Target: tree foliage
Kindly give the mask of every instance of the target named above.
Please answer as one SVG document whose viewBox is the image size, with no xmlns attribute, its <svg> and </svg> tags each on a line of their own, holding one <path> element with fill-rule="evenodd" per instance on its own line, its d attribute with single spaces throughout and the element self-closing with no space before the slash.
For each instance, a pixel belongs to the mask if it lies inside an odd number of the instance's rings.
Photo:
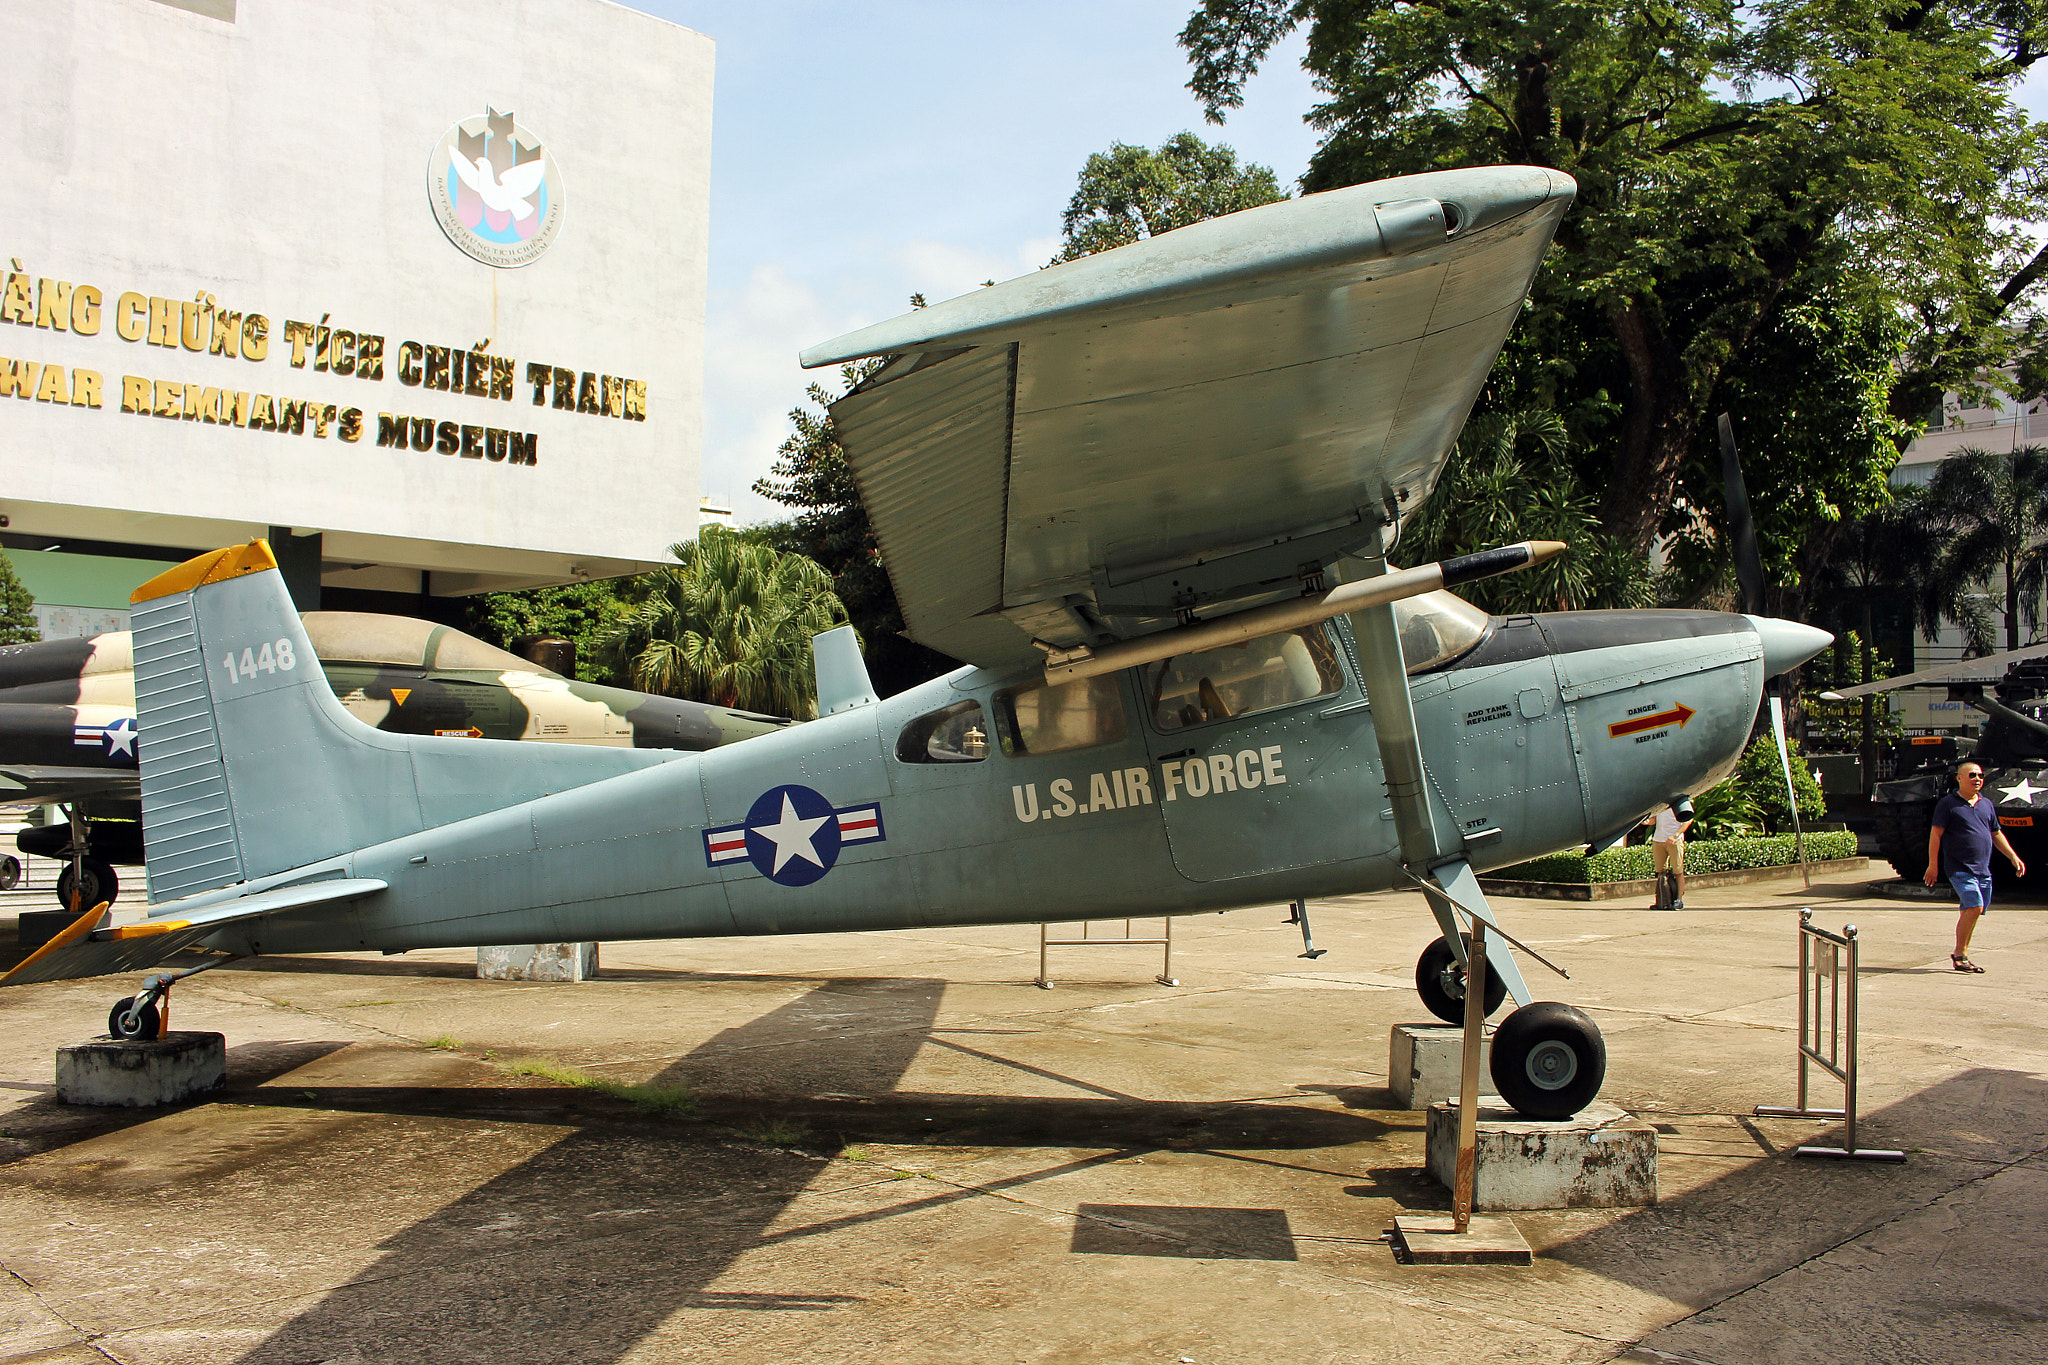
<svg viewBox="0 0 2048 1365">
<path fill-rule="evenodd" d="M 1969 448 L 1939 463 L 1915 511 L 1942 547 L 1922 596 L 1926 633 L 1934 635 L 1936 610 L 1963 628 L 1968 643 L 1978 652 L 1989 652 L 1988 622 L 1966 605 L 1973 591 L 1991 588 L 2002 605 L 2005 650 L 2019 648 L 2022 623 L 2030 635 L 2039 635 L 2043 614 L 2044 589 L 2048 589 L 2048 446 L 2030 445 L 2006 453 Z"/>
<path fill-rule="evenodd" d="M 41 641 L 40 627 L 33 613 L 34 598 L 15 574 L 5 550 L 0 550 L 0 645 Z"/>
<path fill-rule="evenodd" d="M 806 719 L 815 713 L 815 684 L 811 654 L 811 637 L 846 622 L 846 613 L 824 568 L 802 555 L 787 553 L 721 527 L 709 526 L 696 539 L 670 548 L 677 562 L 644 575 L 645 600 L 609 632 L 602 650 L 613 667 L 622 667 L 636 688 L 740 709 Z"/>
<path fill-rule="evenodd" d="M 1455 6 L 1402 0 L 1207 0 L 1181 33 L 1194 67 L 1190 85 L 1220 122 L 1276 40 L 1305 24 L 1309 67 L 1322 98 L 1309 117 L 1325 135 L 1303 184 L 1318 190 L 1409 172 L 1476 164 L 1538 164 L 1571 173 L 1580 189 L 1536 289 L 1534 383 L 1572 424 L 1604 526 L 1640 553 L 1678 518 L 1711 504 L 1681 483 L 1729 375 L 1779 373 L 1753 361 L 1760 340 L 1817 281 L 1840 282 L 1834 306 L 1864 318 L 1895 312 L 1914 321 L 1904 372 L 1886 396 L 1892 417 L 1916 422 L 1939 393 L 2023 352 L 2031 333 L 2016 326 L 2048 265 L 2010 222 L 2034 216 L 2044 165 L 2043 137 L 2010 103 L 2010 87 L 2048 48 L 2048 8 L 2021 0 L 1767 0 L 1745 8 L 1718 0 L 1591 5 L 1579 0 L 1468 0 Z M 1762 469 L 1777 453 L 1766 434 L 1755 432 L 1744 450 Z"/>
<path fill-rule="evenodd" d="M 750 532 L 775 548 L 808 557 L 830 573 L 835 591 L 867 647 L 866 663 L 879 695 L 888 696 L 957 668 L 959 662 L 902 637 L 904 623 L 851 467 L 839 442 L 828 408 L 877 366 L 876 360 L 843 366 L 839 392 L 814 383 L 805 392 L 811 406 L 794 408 L 789 415 L 793 430 L 781 445 L 770 475 L 753 484 L 755 493 L 798 510 L 795 518 Z"/>
<path fill-rule="evenodd" d="M 1235 149 L 1223 144 L 1208 144 L 1191 132 L 1181 132 L 1154 150 L 1119 142 L 1088 158 L 1062 220 L 1064 244 L 1053 265 L 1135 242 L 1203 220 L 1287 198 L 1270 167 L 1239 163 Z"/>
<path fill-rule="evenodd" d="M 555 587 L 481 594 L 468 603 L 466 623 L 470 632 L 505 649 L 522 636 L 555 636 L 572 641 L 576 648 L 576 675 L 584 681 L 629 685 L 626 675 L 605 663 L 601 647 L 620 617 L 634 608 L 644 595 L 638 577 L 574 583 Z"/>
<path fill-rule="evenodd" d="M 1599 527 L 1595 497 L 1584 489 L 1570 463 L 1565 425 L 1553 412 L 1522 413 L 1493 411 L 1468 422 L 1429 500 L 1404 530 L 1398 557 L 1414 565 L 1526 539 L 1558 540 L 1570 546 L 1567 552 L 1535 569 L 1467 584 L 1459 593 L 1483 609 L 1497 613 L 1645 606 L 1652 601 L 1652 578 L 1648 561 Z"/>
</svg>

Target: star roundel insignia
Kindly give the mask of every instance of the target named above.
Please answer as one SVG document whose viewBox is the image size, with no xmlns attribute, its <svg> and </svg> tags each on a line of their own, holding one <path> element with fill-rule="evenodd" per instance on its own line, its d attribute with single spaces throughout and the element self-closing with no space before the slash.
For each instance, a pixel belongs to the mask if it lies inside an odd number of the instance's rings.
<svg viewBox="0 0 2048 1365">
<path fill-rule="evenodd" d="M 107 724 L 104 728 L 102 739 L 104 755 L 111 761 L 135 765 L 138 760 L 136 721 L 132 718 L 122 717 Z"/>
<path fill-rule="evenodd" d="M 2024 775 L 2018 784 L 2001 788 L 2004 802 L 2023 801 L 2031 805 L 2035 796 L 2041 792 L 2048 791 L 2048 787 L 2034 786 L 2029 777 Z"/>
<path fill-rule="evenodd" d="M 750 809 L 744 825 L 747 856 L 760 873 L 782 886 L 804 886 L 821 879 L 837 861 L 841 843 L 839 823 L 832 803 L 820 793 L 802 785 L 778 785 L 758 798 Z"/>
</svg>

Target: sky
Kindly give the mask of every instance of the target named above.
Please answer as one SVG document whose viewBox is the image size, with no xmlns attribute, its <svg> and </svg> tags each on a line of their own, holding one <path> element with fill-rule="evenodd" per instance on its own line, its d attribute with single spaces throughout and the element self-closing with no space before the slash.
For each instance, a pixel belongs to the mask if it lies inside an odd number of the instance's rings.
<svg viewBox="0 0 2048 1365">
<path fill-rule="evenodd" d="M 1301 64 L 1302 35 L 1276 48 L 1223 128 L 1207 125 L 1186 83 L 1190 69 L 1176 39 L 1196 0 L 1008 0 L 889 0 L 857 6 L 838 0 L 631 0 L 632 6 L 716 39 L 702 491 L 746 523 L 788 516 L 788 510 L 749 491 L 771 465 L 809 382 L 838 383 L 836 370 L 804 371 L 795 362 L 799 349 L 906 311 L 913 292 L 935 302 L 1042 267 L 1058 249 L 1060 217 L 1087 156 L 1118 142 L 1155 146 L 1184 129 L 1230 145 L 1292 187 L 1305 169 L 1317 138 L 1301 119 L 1316 97 Z M 2048 118 L 2048 72 L 2036 72 L 2021 93 L 2036 118 Z"/>
</svg>

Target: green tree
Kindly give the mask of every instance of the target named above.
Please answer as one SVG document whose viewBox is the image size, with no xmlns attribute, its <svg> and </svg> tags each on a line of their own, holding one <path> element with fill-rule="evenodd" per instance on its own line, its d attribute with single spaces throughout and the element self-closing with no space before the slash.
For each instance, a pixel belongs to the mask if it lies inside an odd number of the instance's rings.
<svg viewBox="0 0 2048 1365">
<path fill-rule="evenodd" d="M 1652 576 L 1647 560 L 1599 528 L 1595 498 L 1582 487 L 1568 460 L 1565 425 L 1555 413 L 1493 412 L 1474 417 L 1466 426 L 1429 500 L 1404 530 L 1399 557 L 1414 565 L 1526 539 L 1558 540 L 1570 546 L 1567 552 L 1535 569 L 1472 583 L 1458 590 L 1473 603 L 1496 614 L 1648 605 L 1652 599 Z"/>
<path fill-rule="evenodd" d="M 809 719 L 815 712 L 815 683 L 811 654 L 811 637 L 846 622 L 846 611 L 833 590 L 831 575 L 811 559 L 777 549 L 721 527 L 705 527 L 696 540 L 671 547 L 677 562 L 643 576 L 647 595 L 638 608 L 612 628 L 602 649 L 610 663 L 625 670 L 633 687 L 745 710 Z"/>
<path fill-rule="evenodd" d="M 843 366 L 839 391 L 814 383 L 805 391 L 811 406 L 791 410 L 792 434 L 783 442 L 769 476 L 754 483 L 755 493 L 799 510 L 793 519 L 748 532 L 777 549 L 808 557 L 830 572 L 835 592 L 867 646 L 866 665 L 880 695 L 888 696 L 959 667 L 958 661 L 902 637 L 904 623 L 850 465 L 836 435 L 829 407 L 876 367 L 875 361 Z"/>
<path fill-rule="evenodd" d="M 466 621 L 470 633 L 506 649 L 519 637 L 553 635 L 572 641 L 576 646 L 577 676 L 583 681 L 630 685 L 627 676 L 608 666 L 602 657 L 602 646 L 620 618 L 637 606 L 645 592 L 638 577 L 573 583 L 556 587 L 481 594 L 468 602 Z"/>
<path fill-rule="evenodd" d="M 1743 754 L 1733 779 L 1739 795 L 1761 813 L 1772 833 L 1792 833 L 1792 813 L 1786 790 L 1786 768 L 1780 761 L 1774 738 L 1767 724 L 1762 727 Z M 1826 806 L 1822 790 L 1802 756 L 1798 739 L 1787 737 L 1793 785 L 1797 793 L 1800 823 L 1808 827 L 1826 815 Z"/>
<path fill-rule="evenodd" d="M 15 574 L 5 550 L 0 550 L 0 645 L 41 641 L 40 628 L 33 614 L 34 598 Z"/>
<path fill-rule="evenodd" d="M 1836 687 L 1867 684 L 1888 673 L 1890 665 L 1879 657 L 1873 642 L 1880 621 L 1913 614 L 1910 604 L 1922 596 L 1941 559 L 1941 544 L 1917 509 L 1922 493 L 1910 487 L 1889 503 L 1842 525 L 1831 556 L 1815 575 L 1806 618 L 1837 633 L 1834 651 L 1801 672 L 1802 682 L 1809 695 Z M 1877 741 L 1891 714 L 1883 697 L 1867 696 L 1848 703 L 1816 703 L 1810 696 L 1801 700 L 1810 727 L 1830 723 L 1845 706 L 1856 717 L 1857 747 L 1866 764 L 1874 762 Z M 1845 649 L 1852 654 L 1854 666 L 1845 666 L 1839 659 Z"/>
<path fill-rule="evenodd" d="M 1181 132 L 1154 150 L 1118 142 L 1088 158 L 1062 220 L 1064 244 L 1053 265 L 1135 242 L 1203 220 L 1287 198 L 1270 167 L 1240 163 L 1233 147 L 1207 143 L 1191 132 Z"/>
<path fill-rule="evenodd" d="M 1641 553 L 1666 529 L 1687 460 L 1718 402 L 1717 391 L 1805 278 L 1836 278 L 1917 320 L 1907 376 L 1891 395 L 1892 415 L 1915 419 L 1930 406 L 1914 387 L 1949 385 L 2014 354 L 2025 338 L 2008 324 L 2034 294 L 2048 260 L 2006 222 L 2031 216 L 2044 159 L 2043 137 L 2010 102 L 2011 86 L 2048 48 L 2048 8 L 2021 0 L 1768 0 L 1741 9 L 1722 0 L 1587 5 L 1578 0 L 1471 0 L 1453 5 L 1392 0 L 1206 0 L 1180 35 L 1195 67 L 1190 85 L 1220 122 L 1276 40 L 1302 24 L 1309 28 L 1307 64 L 1324 99 L 1309 115 L 1326 136 L 1303 181 L 1313 191 L 1409 172 L 1473 164 L 1542 164 L 1574 175 L 1580 190 L 1536 290 L 1535 332 L 1550 360 L 1541 377 L 1602 465 L 1595 477 L 1603 526 Z"/>
<path fill-rule="evenodd" d="M 1921 512 L 1944 545 L 1933 585 L 1950 596 L 1960 596 L 1969 589 L 1992 586 L 2002 591 L 2005 650 L 2018 649 L 2022 621 L 2030 634 L 2040 632 L 2044 587 L 2048 587 L 2048 446 L 2030 445 L 2008 452 L 1963 450 L 1941 462 L 1930 479 Z M 1989 642 L 1972 640 L 1978 648 Z"/>
</svg>

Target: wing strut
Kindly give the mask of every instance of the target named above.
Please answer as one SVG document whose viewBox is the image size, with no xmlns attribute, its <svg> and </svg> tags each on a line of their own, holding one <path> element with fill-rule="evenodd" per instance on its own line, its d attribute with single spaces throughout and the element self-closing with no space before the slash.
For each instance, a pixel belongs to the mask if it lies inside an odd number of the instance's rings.
<svg viewBox="0 0 2048 1365">
<path fill-rule="evenodd" d="M 1464 840 L 1427 779 L 1394 609 L 1391 601 L 1349 613 L 1358 650 L 1361 680 L 1372 708 L 1375 734 L 1398 835 L 1403 866 L 1423 887 L 1446 940 L 1462 966 L 1466 957 L 1457 910 L 1495 930 L 1500 928 L 1470 867 Z M 1518 1008 L 1534 1000 L 1510 952 L 1488 960 Z M 1346 576 L 1368 578 L 1388 574 L 1383 527 Z"/>
</svg>

